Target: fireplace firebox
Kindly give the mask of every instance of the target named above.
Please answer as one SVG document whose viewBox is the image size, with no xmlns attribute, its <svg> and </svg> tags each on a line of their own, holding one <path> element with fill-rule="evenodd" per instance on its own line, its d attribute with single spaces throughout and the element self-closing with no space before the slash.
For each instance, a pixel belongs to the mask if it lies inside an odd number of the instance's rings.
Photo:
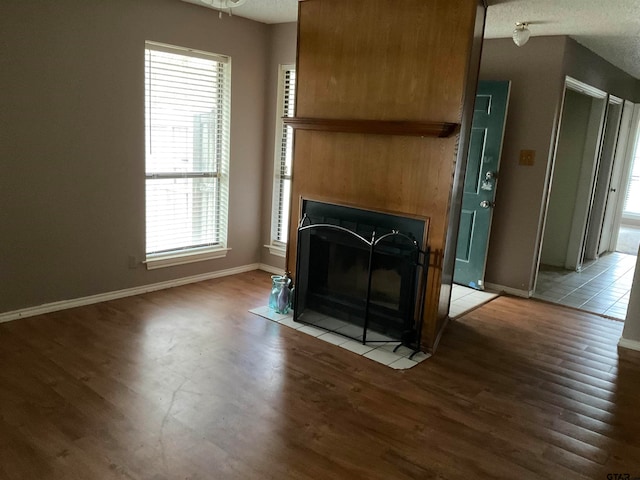
<svg viewBox="0 0 640 480">
<path fill-rule="evenodd" d="M 428 253 L 421 248 L 425 237 L 427 224 L 424 220 L 307 200 L 303 200 L 302 219 L 299 226 L 296 272 L 296 292 L 294 304 L 294 320 L 325 329 L 362 342 L 397 342 L 418 351 L 424 300 L 425 285 Z"/>
</svg>

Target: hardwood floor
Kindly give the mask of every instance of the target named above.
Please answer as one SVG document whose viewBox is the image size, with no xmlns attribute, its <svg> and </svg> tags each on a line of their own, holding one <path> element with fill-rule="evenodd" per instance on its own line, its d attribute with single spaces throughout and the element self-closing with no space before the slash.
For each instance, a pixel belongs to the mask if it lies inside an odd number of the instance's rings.
<svg viewBox="0 0 640 480">
<path fill-rule="evenodd" d="M 628 473 L 640 477 L 640 356 L 616 348 L 623 324 L 589 314 L 533 301 L 501 297 L 450 324 L 434 357 L 407 371 L 395 370 L 247 312 L 267 302 L 270 275 L 260 271 L 239 275 L 21 320 L 0 325 L 0 478 L 5 479 L 410 479 L 542 479 L 606 479 L 608 473 Z"/>
</svg>

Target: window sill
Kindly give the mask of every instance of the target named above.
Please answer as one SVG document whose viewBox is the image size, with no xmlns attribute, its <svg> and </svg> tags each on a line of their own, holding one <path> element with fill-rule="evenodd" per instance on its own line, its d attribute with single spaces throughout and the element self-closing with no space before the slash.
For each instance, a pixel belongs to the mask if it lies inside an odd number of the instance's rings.
<svg viewBox="0 0 640 480">
<path fill-rule="evenodd" d="M 284 257 L 282 258 L 286 257 L 286 245 L 275 245 L 271 244 L 273 245 L 265 245 L 263 246 L 269 249 L 269 253 L 275 256 Z"/>
<path fill-rule="evenodd" d="M 176 253 L 152 256 L 147 257 L 145 262 L 147 270 L 169 267 L 208 260 L 226 257 L 227 252 L 232 249 L 226 248 L 214 248 L 216 249 L 194 250 L 187 253 Z"/>
<path fill-rule="evenodd" d="M 640 215 L 634 213 L 628 212 L 623 212 L 621 222 L 622 225 L 628 226 L 632 226 L 636 227 L 640 226 Z"/>
</svg>

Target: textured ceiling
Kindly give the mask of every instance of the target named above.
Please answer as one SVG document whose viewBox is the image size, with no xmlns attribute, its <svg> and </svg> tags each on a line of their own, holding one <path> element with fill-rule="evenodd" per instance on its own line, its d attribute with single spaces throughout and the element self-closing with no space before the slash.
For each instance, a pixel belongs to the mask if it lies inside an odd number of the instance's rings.
<svg viewBox="0 0 640 480">
<path fill-rule="evenodd" d="M 589 49 L 640 80 L 640 0 L 489 0 L 485 38 L 499 38 L 510 37 L 516 21 L 529 21 L 532 36 L 553 35 L 568 35 Z M 265 23 L 279 23 L 296 21 L 298 0 L 246 0 L 245 4 L 234 9 L 234 14 L 240 16 Z M 202 4 L 200 0 L 183 0 L 197 4 Z"/>
<path fill-rule="evenodd" d="M 233 15 L 235 15 L 268 24 L 291 22 L 295 22 L 297 19 L 298 0 L 247 0 L 244 4 L 233 9 Z M 187 2 L 202 5 L 207 3 L 207 0 L 182 0 Z"/>
<path fill-rule="evenodd" d="M 529 21 L 532 36 L 553 35 L 568 35 L 592 51 L 635 77 L 640 79 L 640 0 L 489 0 L 485 38 L 497 38 L 510 37 L 516 21 Z"/>
</svg>

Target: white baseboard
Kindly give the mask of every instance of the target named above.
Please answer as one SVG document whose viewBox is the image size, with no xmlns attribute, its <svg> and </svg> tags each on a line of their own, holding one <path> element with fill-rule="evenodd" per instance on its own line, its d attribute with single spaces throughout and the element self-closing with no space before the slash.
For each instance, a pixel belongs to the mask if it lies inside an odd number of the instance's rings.
<svg viewBox="0 0 640 480">
<path fill-rule="evenodd" d="M 503 292 L 507 294 L 524 298 L 529 298 L 533 295 L 534 291 L 516 289 L 514 288 L 496 284 L 488 283 L 484 283 L 485 289 L 498 292 Z"/>
<path fill-rule="evenodd" d="M 8 312 L 0 313 L 0 323 L 72 308 L 146 293 L 188 284 L 221 277 L 262 269 L 264 265 L 256 263 L 238 267 L 212 272 L 146 285 L 79 298 L 55 302 Z M 281 273 L 280 269 L 277 273 Z"/>
<path fill-rule="evenodd" d="M 626 339 L 622 337 L 621 337 L 619 341 L 618 346 L 629 349 L 633 350 L 640 351 L 640 341 Z"/>
<path fill-rule="evenodd" d="M 260 263 L 262 264 L 259 264 L 259 269 L 266 272 L 278 275 L 278 274 L 281 275 L 285 273 L 285 271 L 283 268 L 275 267 L 270 265 L 264 264 Z"/>
</svg>

